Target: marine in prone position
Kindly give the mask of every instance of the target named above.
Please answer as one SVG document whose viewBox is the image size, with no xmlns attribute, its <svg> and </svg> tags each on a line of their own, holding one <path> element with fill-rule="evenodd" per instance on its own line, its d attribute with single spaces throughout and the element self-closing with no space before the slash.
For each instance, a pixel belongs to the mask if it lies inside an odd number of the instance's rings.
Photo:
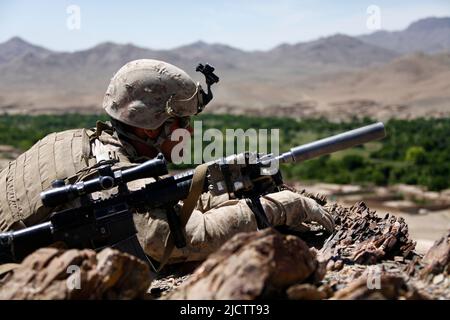
<svg viewBox="0 0 450 320">
<path fill-rule="evenodd" d="M 50 189 L 54 180 L 62 180 L 66 183 L 74 183 L 87 180 L 98 174 L 97 169 L 101 164 L 112 163 L 114 169 L 129 168 L 162 154 L 170 162 L 172 149 L 181 141 L 171 138 L 174 131 L 182 127 L 191 133 L 190 119 L 203 110 L 212 97 L 209 86 L 214 80 L 209 79 L 207 93 L 183 70 L 166 62 L 142 58 L 125 64 L 112 78 L 103 101 L 103 108 L 110 117 L 110 121 L 97 123 L 96 127 L 87 129 L 82 128 L 49 134 L 9 164 L 0 174 L 0 232 L 23 229 L 47 221 L 52 212 L 78 206 L 80 200 L 76 199 L 54 208 L 44 206 L 39 193 Z M 200 197 L 184 229 L 186 245 L 171 252 L 169 263 L 203 260 L 234 235 L 240 232 L 254 231 L 260 227 L 253 210 L 246 199 L 234 199 L 225 194 L 216 197 L 206 191 Z M 314 200 L 289 190 L 285 189 L 262 196 L 260 202 L 269 224 L 273 226 L 285 226 L 300 231 L 305 230 L 305 222 L 318 222 L 327 232 L 332 232 L 334 227 L 333 219 L 327 211 Z M 133 213 L 139 241 L 147 255 L 159 262 L 163 258 L 169 230 L 166 211 L 161 208 L 143 209 Z M 149 182 L 148 178 L 128 182 L 129 190 L 136 190 Z M 94 198 L 107 198 L 114 190 L 93 193 Z M 182 204 L 177 204 L 174 211 L 179 212 Z"/>
</svg>

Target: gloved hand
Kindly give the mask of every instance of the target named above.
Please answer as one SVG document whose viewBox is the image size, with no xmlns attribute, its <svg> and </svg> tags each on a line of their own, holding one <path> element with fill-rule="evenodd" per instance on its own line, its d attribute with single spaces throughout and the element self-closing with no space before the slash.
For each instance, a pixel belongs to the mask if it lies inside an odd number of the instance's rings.
<svg viewBox="0 0 450 320">
<path fill-rule="evenodd" d="M 269 202 L 265 201 L 264 206 L 266 214 L 273 225 L 286 225 L 295 229 L 305 230 L 304 222 L 316 222 L 323 226 L 328 232 L 332 233 L 334 230 L 334 221 L 331 215 L 319 204 L 314 200 L 298 193 L 287 190 L 282 191 L 263 196 L 264 200 L 269 200 Z"/>
<path fill-rule="evenodd" d="M 322 226 L 331 234 L 334 230 L 334 225 L 335 227 L 334 221 L 330 213 L 328 212 L 320 205 L 312 199 L 310 199 L 313 203 L 310 202 L 308 207 L 305 208 L 306 218 L 304 222 L 316 222 L 320 224 Z"/>
</svg>

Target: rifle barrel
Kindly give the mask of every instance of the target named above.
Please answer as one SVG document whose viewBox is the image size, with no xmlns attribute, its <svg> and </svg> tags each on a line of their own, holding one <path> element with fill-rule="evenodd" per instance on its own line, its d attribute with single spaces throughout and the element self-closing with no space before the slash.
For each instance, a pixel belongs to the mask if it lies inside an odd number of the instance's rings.
<svg viewBox="0 0 450 320">
<path fill-rule="evenodd" d="M 364 143 L 383 138 L 386 136 L 385 128 L 383 122 L 379 122 L 352 130 L 326 138 L 303 145 L 295 147 L 275 158 L 282 163 L 300 162 L 325 155 L 359 145 Z"/>
</svg>

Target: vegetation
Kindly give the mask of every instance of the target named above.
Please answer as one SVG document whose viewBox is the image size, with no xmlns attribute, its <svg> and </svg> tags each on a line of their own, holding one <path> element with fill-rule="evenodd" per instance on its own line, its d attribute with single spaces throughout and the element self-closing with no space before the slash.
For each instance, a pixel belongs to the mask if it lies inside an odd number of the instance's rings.
<svg viewBox="0 0 450 320">
<path fill-rule="evenodd" d="M 22 150 L 26 150 L 29 148 L 40 139 L 53 132 L 76 128 L 85 128 L 94 127 L 97 120 L 107 120 L 106 116 L 72 114 L 58 115 L 39 115 L 35 116 L 21 115 L 9 115 L 5 114 L 0 116 L 0 144 L 5 145 L 11 145 Z"/>
<path fill-rule="evenodd" d="M 388 135 L 386 139 L 343 151 L 295 165 L 286 165 L 282 167 L 284 178 L 337 183 L 372 183 L 378 185 L 401 183 L 424 185 L 431 190 L 442 190 L 450 187 L 450 119 L 417 119 L 415 120 L 391 120 L 386 123 Z M 370 119 L 354 120 L 343 123 L 334 123 L 324 119 L 311 119 L 299 121 L 286 118 L 260 118 L 241 116 L 202 114 L 194 120 L 203 120 L 203 131 L 209 128 L 216 128 L 225 133 L 225 129 L 267 129 L 276 128 L 280 129 L 280 152 L 288 150 L 292 146 L 305 143 L 374 122 Z M 68 114 L 58 116 L 42 115 L 38 116 L 16 115 L 4 115 L 0 117 L 0 132 L 1 144 L 13 146 L 25 150 L 47 134 L 51 132 L 80 127 L 93 127 L 97 119 L 106 120 L 106 116 Z M 211 142 L 203 142 L 204 146 Z"/>
</svg>

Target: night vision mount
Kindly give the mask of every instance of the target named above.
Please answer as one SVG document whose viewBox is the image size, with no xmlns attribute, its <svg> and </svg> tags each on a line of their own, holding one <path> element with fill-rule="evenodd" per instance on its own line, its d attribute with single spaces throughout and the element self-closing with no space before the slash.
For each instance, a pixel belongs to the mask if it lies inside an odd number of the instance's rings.
<svg viewBox="0 0 450 320">
<path fill-rule="evenodd" d="M 215 68 L 209 64 L 205 63 L 205 65 L 199 63 L 197 67 L 196 68 L 196 72 L 200 72 L 205 76 L 205 80 L 207 85 L 207 93 L 206 93 L 202 90 L 203 105 L 198 107 L 198 113 L 202 111 L 205 106 L 212 100 L 213 96 L 211 89 L 211 87 L 214 83 L 218 83 L 219 82 L 219 78 L 215 73 L 214 75 Z"/>
</svg>

